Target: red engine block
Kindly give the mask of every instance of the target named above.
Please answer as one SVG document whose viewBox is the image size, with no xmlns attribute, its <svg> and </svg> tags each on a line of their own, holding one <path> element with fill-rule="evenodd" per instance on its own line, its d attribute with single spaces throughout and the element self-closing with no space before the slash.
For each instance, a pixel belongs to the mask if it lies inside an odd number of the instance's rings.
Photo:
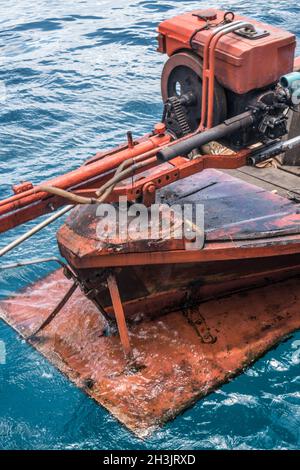
<svg viewBox="0 0 300 470">
<path fill-rule="evenodd" d="M 236 14 L 234 20 L 244 20 L 252 23 L 257 30 L 257 34 L 246 37 L 234 32 L 222 37 L 218 44 L 216 51 L 216 66 L 215 75 L 220 84 L 227 89 L 239 94 L 243 94 L 255 89 L 259 89 L 270 85 L 278 81 L 281 76 L 292 71 L 293 69 L 296 40 L 294 35 L 279 28 L 237 15 Z M 211 30 L 224 21 L 224 12 L 216 10 L 202 10 L 186 13 L 169 19 L 161 23 L 158 28 L 159 52 L 166 53 L 170 56 L 179 51 L 192 49 L 202 57 L 205 44 L 211 34 Z"/>
</svg>

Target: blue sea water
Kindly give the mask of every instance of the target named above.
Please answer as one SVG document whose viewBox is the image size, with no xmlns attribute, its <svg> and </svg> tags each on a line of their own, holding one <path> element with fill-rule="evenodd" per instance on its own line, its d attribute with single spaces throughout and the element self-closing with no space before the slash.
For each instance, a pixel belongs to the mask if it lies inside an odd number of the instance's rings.
<svg viewBox="0 0 300 470">
<path fill-rule="evenodd" d="M 11 185 L 22 180 L 38 182 L 75 168 L 98 150 L 113 146 L 123 140 L 126 130 L 133 129 L 136 136 L 146 133 L 161 116 L 160 75 L 164 59 L 156 50 L 156 25 L 162 20 L 180 12 L 212 5 L 206 1 L 148 0 L 49 0 L 9 0 L 0 0 L 0 199 L 9 195 Z M 4 323 L 0 321 L 0 449 L 280 449 L 300 448 L 300 332 L 270 352 L 242 375 L 201 401 L 145 441 L 137 439 L 106 412 L 73 385 Z M 228 9 L 287 28 L 300 38 L 300 5 L 286 0 L 260 0 L 254 1 L 216 0 L 213 5 Z M 57 222 L 5 257 L 8 262 L 56 253 L 55 230 L 61 222 Z M 56 266 L 34 266 L 0 274 L 0 293 L 1 299 L 52 270 Z M 31 224 L 0 236 L 1 247 L 29 228 Z M 7 363 L 1 365 L 5 350 Z"/>
</svg>

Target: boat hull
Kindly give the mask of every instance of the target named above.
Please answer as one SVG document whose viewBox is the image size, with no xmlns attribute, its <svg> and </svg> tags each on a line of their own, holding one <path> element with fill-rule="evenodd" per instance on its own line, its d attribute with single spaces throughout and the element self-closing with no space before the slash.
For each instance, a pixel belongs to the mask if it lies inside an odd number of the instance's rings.
<svg viewBox="0 0 300 470">
<path fill-rule="evenodd" d="M 195 305 L 213 298 L 221 297 L 235 292 L 270 284 L 300 275 L 300 254 L 293 255 L 259 258 L 180 264 L 137 266 L 129 266 L 105 270 L 96 268 L 90 269 L 78 270 L 77 274 L 82 281 L 86 290 L 97 304 L 105 309 L 109 315 L 114 315 L 111 299 L 106 282 L 107 274 L 113 272 L 117 280 L 121 298 L 126 316 L 129 320 L 140 321 L 146 317 L 153 318 L 180 309 L 184 309 L 191 305 Z"/>
<path fill-rule="evenodd" d="M 99 240 L 97 229 L 99 220 L 95 205 L 76 208 L 58 233 L 58 242 L 61 252 L 81 280 L 83 288 L 98 306 L 113 315 L 107 280 L 110 273 L 114 273 L 118 284 L 121 298 L 127 318 L 138 319 L 147 316 L 155 316 L 218 296 L 292 277 L 300 273 L 300 216 L 299 205 L 279 196 L 215 170 L 206 170 L 204 172 L 171 184 L 168 188 L 161 191 L 160 196 L 166 203 L 202 204 L 204 208 L 204 246 L 199 249 L 192 249 L 185 238 L 175 239 L 163 237 L 154 241 L 149 239 L 146 233 L 141 239 L 133 240 L 129 238 L 122 240 L 115 236 L 105 240 Z"/>
</svg>

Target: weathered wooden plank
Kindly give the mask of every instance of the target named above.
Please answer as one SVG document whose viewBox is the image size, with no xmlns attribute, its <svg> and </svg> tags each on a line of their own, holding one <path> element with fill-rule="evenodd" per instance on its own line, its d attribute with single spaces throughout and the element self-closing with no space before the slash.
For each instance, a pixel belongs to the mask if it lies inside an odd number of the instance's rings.
<svg viewBox="0 0 300 470">
<path fill-rule="evenodd" d="M 299 177 L 300 175 L 300 166 L 295 166 L 285 165 L 280 168 L 280 169 L 286 172 L 290 173 Z"/>
<path fill-rule="evenodd" d="M 279 168 L 264 168 L 243 167 L 239 171 L 246 174 L 270 183 L 275 187 L 281 188 L 290 191 L 296 191 L 300 193 L 300 182 L 299 177 L 295 175 L 285 171 Z"/>
<path fill-rule="evenodd" d="M 277 193 L 281 196 L 286 197 L 287 195 L 287 190 L 274 185 L 271 183 L 263 180 L 263 179 L 256 177 L 259 176 L 259 170 L 257 176 L 253 175 L 250 175 L 239 170 L 224 170 L 226 173 L 236 178 L 238 178 L 246 182 L 257 186 L 268 191 L 277 191 Z"/>
<path fill-rule="evenodd" d="M 289 128 L 289 132 L 287 138 L 290 139 L 299 135 L 300 133 L 300 108 L 298 105 L 296 108 L 296 112 L 292 112 L 288 124 Z M 300 152 L 298 148 L 297 148 L 286 151 L 281 158 L 282 165 L 300 166 Z"/>
<path fill-rule="evenodd" d="M 288 124 L 289 132 L 287 138 L 290 139 L 300 134 L 300 105 L 295 106 L 296 111 L 290 113 Z M 292 149 L 283 154 L 281 158 L 282 165 L 300 166 L 300 153 L 299 149 Z M 300 71 L 300 61 L 298 57 L 295 61 L 294 71 Z"/>
<path fill-rule="evenodd" d="M 299 176 L 291 173 L 284 168 L 265 168 L 247 167 L 243 167 L 238 170 L 229 170 L 225 172 L 250 183 L 254 184 L 269 191 L 277 191 L 278 194 L 286 198 L 288 194 L 290 192 L 300 193 L 300 181 Z"/>
</svg>

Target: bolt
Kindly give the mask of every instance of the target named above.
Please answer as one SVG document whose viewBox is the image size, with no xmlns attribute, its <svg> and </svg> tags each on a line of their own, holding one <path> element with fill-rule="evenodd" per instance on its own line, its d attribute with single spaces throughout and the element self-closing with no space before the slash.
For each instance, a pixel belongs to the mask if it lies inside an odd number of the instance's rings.
<svg viewBox="0 0 300 470">
<path fill-rule="evenodd" d="M 154 193 L 156 189 L 154 184 L 150 184 L 147 188 L 148 193 Z"/>
<path fill-rule="evenodd" d="M 164 135 L 164 134 L 166 130 L 166 125 L 164 123 L 160 122 L 160 123 L 155 124 L 154 129 L 154 134 L 159 135 Z"/>
</svg>

